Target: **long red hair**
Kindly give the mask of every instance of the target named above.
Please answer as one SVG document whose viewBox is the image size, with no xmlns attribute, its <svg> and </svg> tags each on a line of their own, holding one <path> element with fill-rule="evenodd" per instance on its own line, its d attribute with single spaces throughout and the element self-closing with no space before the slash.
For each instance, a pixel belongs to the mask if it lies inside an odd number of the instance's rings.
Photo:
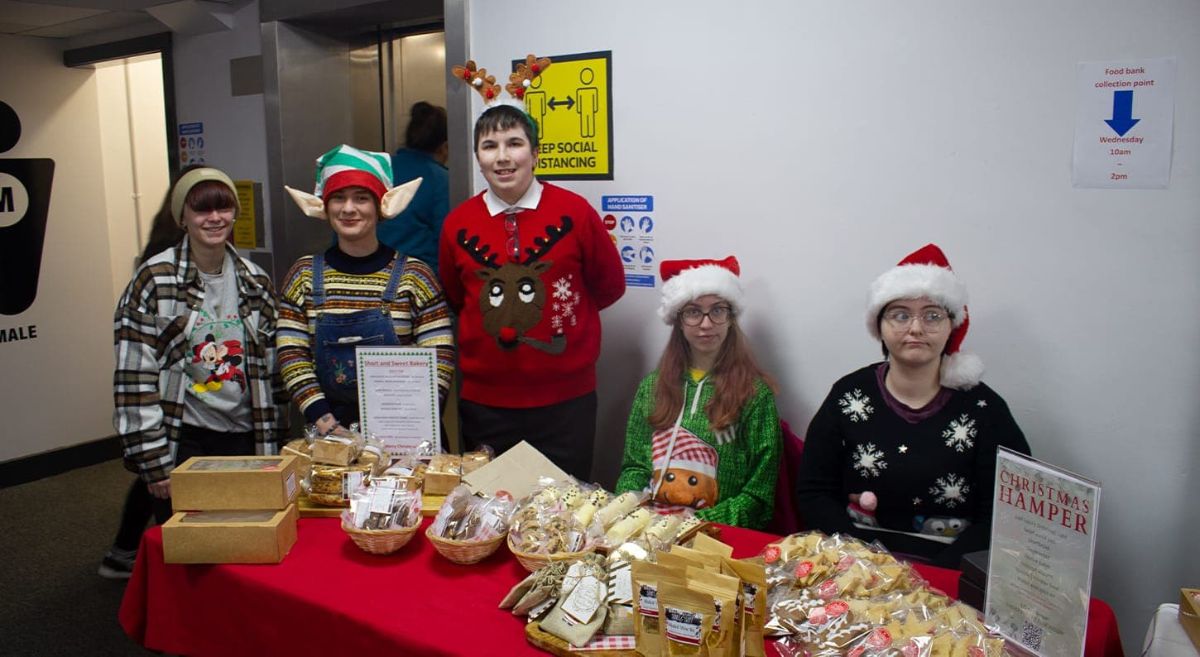
<svg viewBox="0 0 1200 657">
<path fill-rule="evenodd" d="M 760 379 L 775 392 L 775 384 L 770 375 L 760 368 L 754 358 L 744 334 L 740 329 L 735 317 L 730 320 L 729 330 L 708 376 L 714 387 L 714 394 L 705 406 L 705 412 L 713 429 L 720 430 L 727 428 L 736 421 L 745 405 L 755 395 L 755 382 Z M 654 408 L 648 418 L 649 424 L 658 431 L 672 428 L 684 404 L 682 383 L 691 361 L 690 346 L 683 334 L 681 326 L 677 320 L 673 324 L 671 336 L 660 359 L 654 393 Z"/>
</svg>

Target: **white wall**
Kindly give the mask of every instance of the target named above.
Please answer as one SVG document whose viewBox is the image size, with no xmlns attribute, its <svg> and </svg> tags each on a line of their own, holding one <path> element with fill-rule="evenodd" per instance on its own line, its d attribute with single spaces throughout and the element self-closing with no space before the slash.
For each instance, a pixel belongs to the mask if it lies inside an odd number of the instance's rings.
<svg viewBox="0 0 1200 657">
<path fill-rule="evenodd" d="M 1176 598 L 1175 587 L 1200 581 L 1197 559 L 1200 439 L 1200 170 L 1200 5 L 1192 0 L 1167 0 L 1133 6 L 1113 0 L 997 3 L 830 3 L 777 1 L 756 3 L 611 1 L 599 12 L 591 2 L 469 2 L 469 56 L 494 71 L 529 52 L 546 55 L 613 50 L 615 181 L 566 183 L 598 206 L 602 194 L 653 194 L 661 258 L 739 256 L 748 293 L 747 327 L 761 359 L 781 379 L 780 412 L 801 433 L 835 378 L 880 356 L 864 329 L 863 304 L 868 283 L 910 251 L 930 241 L 939 242 L 971 292 L 972 328 L 965 345 L 989 366 L 984 379 L 1009 401 L 1037 456 L 1104 483 L 1093 591 L 1117 610 L 1129 651 L 1139 644 L 1155 605 Z M 1166 191 L 1081 190 L 1070 187 L 1077 62 L 1178 57 L 1172 182 Z M 636 288 L 606 314 L 601 368 L 598 473 L 609 482 L 615 477 L 632 390 L 659 354 L 667 332 L 653 316 L 659 293 Z"/>
<path fill-rule="evenodd" d="M 207 164 L 222 169 L 235 180 L 246 179 L 263 183 L 264 189 L 260 222 L 270 222 L 269 196 L 265 192 L 268 182 L 264 96 L 260 94 L 231 96 L 229 59 L 261 55 L 261 43 L 258 2 L 251 2 L 234 12 L 234 24 L 231 30 L 195 36 L 174 34 L 174 65 L 177 120 L 181 123 L 203 122 Z M 263 235 L 269 249 L 271 232 L 269 223 L 264 223 Z M 319 90 L 314 90 L 314 98 L 319 97 Z"/>
<path fill-rule="evenodd" d="M 97 92 L 92 70 L 64 68 L 60 46 L 53 40 L 0 35 L 0 52 L 4 52 L 4 65 L 0 67 L 0 88 L 10 91 L 2 99 L 15 109 L 22 122 L 22 137 L 13 149 L 0 155 L 0 159 L 49 158 L 56 162 L 37 298 L 29 309 L 16 316 L 0 316 L 0 328 L 36 325 L 36 339 L 0 343 L 0 370 L 6 373 L 0 386 L 0 416 L 5 418 L 0 438 L 0 462 L 112 435 L 112 286 L 101 157 L 100 129 Z"/>
<path fill-rule="evenodd" d="M 104 170 L 114 308 L 132 275 L 136 260 L 149 238 L 153 220 L 162 203 L 170 183 L 166 139 L 161 56 L 155 54 L 137 58 L 120 60 L 98 66 L 95 71 Z"/>
</svg>

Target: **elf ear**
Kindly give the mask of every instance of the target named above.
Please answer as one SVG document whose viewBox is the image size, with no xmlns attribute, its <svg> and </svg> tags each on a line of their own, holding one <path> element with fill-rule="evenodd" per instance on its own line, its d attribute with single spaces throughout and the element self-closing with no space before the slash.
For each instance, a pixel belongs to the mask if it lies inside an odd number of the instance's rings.
<svg viewBox="0 0 1200 657">
<path fill-rule="evenodd" d="M 285 185 L 285 189 L 303 213 L 307 216 L 323 220 L 327 219 L 325 214 L 323 201 L 318 197 L 312 194 L 295 189 Z"/>
<path fill-rule="evenodd" d="M 383 218 L 390 219 L 403 212 L 412 200 L 421 184 L 423 179 L 419 177 L 404 184 L 394 187 L 384 194 L 381 200 L 381 214 Z"/>
</svg>

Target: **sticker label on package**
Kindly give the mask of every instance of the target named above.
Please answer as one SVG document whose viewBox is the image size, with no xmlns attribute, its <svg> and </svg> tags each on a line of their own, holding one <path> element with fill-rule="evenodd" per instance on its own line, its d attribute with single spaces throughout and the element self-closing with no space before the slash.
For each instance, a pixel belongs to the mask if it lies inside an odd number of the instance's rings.
<svg viewBox="0 0 1200 657">
<path fill-rule="evenodd" d="M 285 493 L 287 499 L 291 499 L 296 493 L 297 489 L 296 473 L 290 473 L 285 481 Z"/>
<path fill-rule="evenodd" d="M 757 584 L 745 583 L 743 586 L 743 594 L 745 601 L 745 605 L 744 609 L 747 614 L 755 614 L 757 596 L 759 591 Z"/>
<path fill-rule="evenodd" d="M 648 584 L 641 584 L 639 588 L 639 610 L 641 615 L 656 618 L 659 616 L 659 611 L 657 599 L 657 591 L 656 586 Z"/>
<path fill-rule="evenodd" d="M 680 643 L 691 645 L 700 645 L 702 636 L 702 615 L 698 613 L 667 607 L 663 611 L 666 623 L 666 633 L 667 638 Z"/>
<path fill-rule="evenodd" d="M 360 487 L 363 476 L 363 472 L 344 472 L 342 479 L 342 494 L 341 496 L 343 500 L 350 500 L 354 492 Z"/>
</svg>

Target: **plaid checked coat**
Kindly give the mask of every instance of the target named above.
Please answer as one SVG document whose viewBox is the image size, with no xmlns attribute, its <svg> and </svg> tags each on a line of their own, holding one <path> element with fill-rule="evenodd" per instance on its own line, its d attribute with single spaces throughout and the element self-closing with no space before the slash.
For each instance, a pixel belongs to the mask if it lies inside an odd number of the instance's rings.
<svg viewBox="0 0 1200 657">
<path fill-rule="evenodd" d="M 138 268 L 119 301 L 114 318 L 116 367 L 114 375 L 114 426 L 122 441 L 125 466 L 149 484 L 169 478 L 183 421 L 185 391 L 190 382 L 184 368 L 188 354 L 188 338 L 205 298 L 197 268 L 191 260 L 187 236 L 180 244 L 151 257 Z M 245 347 L 243 369 L 247 377 L 257 455 L 277 454 L 279 441 L 286 437 L 288 398 L 279 377 L 275 355 L 276 303 L 272 284 L 266 273 L 227 245 L 235 266 L 239 297 L 239 313 L 245 325 Z"/>
</svg>

